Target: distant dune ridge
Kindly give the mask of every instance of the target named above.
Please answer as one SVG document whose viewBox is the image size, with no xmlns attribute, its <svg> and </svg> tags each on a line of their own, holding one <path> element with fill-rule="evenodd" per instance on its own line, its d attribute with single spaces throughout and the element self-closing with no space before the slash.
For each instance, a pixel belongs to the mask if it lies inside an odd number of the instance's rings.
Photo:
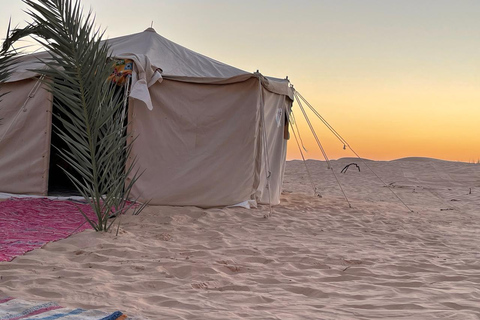
<svg viewBox="0 0 480 320">
<path fill-rule="evenodd" d="M 480 165 L 423 158 L 406 158 L 393 161 L 362 161 L 350 157 L 330 162 L 353 207 L 348 206 L 333 176 L 323 161 L 306 161 L 321 197 L 315 196 L 302 161 L 288 161 L 281 204 L 274 207 L 274 215 L 268 219 L 262 218 L 269 206 L 251 210 L 236 208 L 201 209 L 194 207 L 149 207 L 138 216 L 124 216 L 118 236 L 88 231 L 48 245 L 18 258 L 9 263 L 0 263 L 0 293 L 25 299 L 54 301 L 66 307 L 92 308 L 110 311 L 119 310 L 149 319 L 459 319 L 477 319 L 480 312 L 480 258 L 478 251 L 480 244 Z M 364 165 L 371 167 L 414 212 L 410 212 Z M 357 163 L 361 170 L 351 167 L 344 175 L 339 171 L 351 162 Z"/>
</svg>

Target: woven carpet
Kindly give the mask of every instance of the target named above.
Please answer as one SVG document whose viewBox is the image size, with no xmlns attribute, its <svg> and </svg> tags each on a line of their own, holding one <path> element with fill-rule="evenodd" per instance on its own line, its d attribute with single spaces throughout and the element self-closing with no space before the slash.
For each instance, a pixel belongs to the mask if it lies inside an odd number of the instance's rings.
<svg viewBox="0 0 480 320">
<path fill-rule="evenodd" d="M 62 200 L 54 200 L 43 198 L 14 198 L 4 201 L 0 201 L 0 261 L 10 261 L 14 258 L 27 252 L 40 247 L 49 242 L 63 239 L 74 233 L 82 231 L 91 227 L 87 222 L 79 210 L 81 210 L 88 216 L 94 219 L 94 214 L 91 208 L 88 204 Z"/>
</svg>

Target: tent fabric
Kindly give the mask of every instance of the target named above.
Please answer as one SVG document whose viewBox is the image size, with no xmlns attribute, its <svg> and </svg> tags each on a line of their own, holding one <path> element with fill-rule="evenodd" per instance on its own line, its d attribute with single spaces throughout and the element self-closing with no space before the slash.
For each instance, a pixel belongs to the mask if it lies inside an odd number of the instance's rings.
<svg viewBox="0 0 480 320">
<path fill-rule="evenodd" d="M 192 78 L 209 79 L 226 79 L 242 75 L 248 74 L 248 72 L 242 70 L 228 65 L 195 52 L 169 40 L 156 33 L 153 28 L 148 28 L 143 32 L 107 40 L 112 52 L 112 56 L 118 57 L 133 56 L 139 54 L 143 54 L 147 56 L 154 67 L 163 69 L 162 73 L 164 77 L 171 77 L 177 80 L 181 78 L 192 79 Z"/>
<path fill-rule="evenodd" d="M 164 80 L 161 84 L 155 84 L 152 88 L 152 99 L 155 106 L 151 112 L 134 100 L 130 103 L 131 120 L 130 133 L 136 139 L 131 153 L 137 156 L 138 168 L 146 170 L 136 183 L 132 191 L 134 197 L 141 196 L 140 200 L 151 200 L 151 204 L 186 205 L 196 205 L 202 207 L 222 206 L 235 204 L 250 199 L 254 193 L 258 168 L 256 163 L 258 138 L 257 128 L 259 119 L 258 108 L 258 82 L 253 78 L 244 82 L 226 85 L 205 85 Z"/>
<path fill-rule="evenodd" d="M 130 97 L 138 100 L 142 102 L 149 110 L 153 109 L 149 88 L 157 82 L 161 83 L 163 80 L 161 73 L 158 68 L 153 67 L 149 58 L 145 55 L 126 55 L 125 56 L 119 55 L 120 58 L 130 59 L 134 61 L 134 71 L 132 75 L 132 82 L 130 92 Z"/>
<path fill-rule="evenodd" d="M 284 116 L 290 110 L 293 99 L 293 90 L 286 79 L 266 77 L 259 73 L 249 73 L 194 52 L 162 37 L 149 28 L 144 32 L 108 40 L 114 58 L 133 60 L 134 64 L 130 89 L 128 134 L 134 141 L 131 161 L 136 161 L 137 168 L 143 173 L 133 187 L 132 196 L 141 200 L 160 205 L 193 205 L 203 207 L 228 206 L 244 202 L 279 203 L 284 170 L 287 144 L 284 138 Z M 51 129 L 52 97 L 46 90 L 40 89 L 28 100 L 26 109 L 22 107 L 36 81 L 36 72 L 30 70 L 43 67 L 40 60 L 48 57 L 49 53 L 43 52 L 21 58 L 4 90 L 11 91 L 0 104 L 1 114 L 5 119 L 0 128 L 0 192 L 37 194 L 46 195 L 48 191 L 48 178 Z M 267 159 L 270 176 L 267 184 L 266 163 Z M 6 132 L 5 139 L 1 140 L 1 135 Z M 265 143 L 268 149 L 268 158 L 265 150 Z"/>
<path fill-rule="evenodd" d="M 8 83 L 34 78 L 40 75 L 39 73 L 33 70 L 45 68 L 45 64 L 40 61 L 50 58 L 49 52 L 40 52 L 38 53 L 30 54 L 17 57 L 16 63 L 12 70 L 13 72 L 7 80 Z"/>
<path fill-rule="evenodd" d="M 276 93 L 277 94 L 286 96 L 292 101 L 294 100 L 294 96 L 293 94 L 294 90 L 289 85 L 289 81 L 286 79 L 279 79 L 270 77 L 266 77 L 267 82 L 263 81 L 262 82 L 263 87 L 272 93 Z"/>
<path fill-rule="evenodd" d="M 1 122 L 0 127 L 0 191 L 3 192 L 24 194 L 43 195 L 47 194 L 52 113 L 51 106 L 52 95 L 40 85 L 39 80 L 35 78 L 2 85 L 0 92 L 9 92 L 1 98 L 0 111 Z"/>
<path fill-rule="evenodd" d="M 262 91 L 265 119 L 265 132 L 266 142 L 262 141 L 266 146 L 268 150 L 268 158 L 264 147 L 261 149 L 263 162 L 260 175 L 260 183 L 257 189 L 256 196 L 259 202 L 265 204 L 270 203 L 275 205 L 280 203 L 280 197 L 282 188 L 286 159 L 287 141 L 284 137 L 285 115 L 291 111 L 292 102 L 283 95 L 275 94 L 263 88 Z M 268 175 L 266 171 L 267 166 L 270 172 Z M 268 166 L 265 164 L 268 159 Z M 269 180 L 267 185 L 267 175 Z"/>
</svg>

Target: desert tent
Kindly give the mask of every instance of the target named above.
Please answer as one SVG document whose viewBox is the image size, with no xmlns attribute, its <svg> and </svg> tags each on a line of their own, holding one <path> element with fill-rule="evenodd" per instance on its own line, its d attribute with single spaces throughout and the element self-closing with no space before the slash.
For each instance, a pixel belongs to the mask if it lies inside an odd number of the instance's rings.
<svg viewBox="0 0 480 320">
<path fill-rule="evenodd" d="M 115 58 L 133 60 L 133 68 L 128 107 L 129 135 L 136 137 L 132 152 L 138 161 L 138 167 L 145 170 L 132 191 L 132 196 L 160 205 L 193 205 L 203 207 L 226 206 L 248 201 L 278 204 L 282 186 L 287 146 L 285 127 L 288 123 L 286 119 L 292 107 L 293 93 L 288 80 L 265 77 L 258 72 L 249 73 L 197 53 L 170 41 L 149 28 L 143 32 L 107 40 Z M 52 131 L 52 95 L 41 87 L 38 73 L 31 71 L 42 66 L 38 58 L 46 57 L 48 52 L 22 56 L 11 77 L 2 87 L 2 92 L 10 92 L 3 97 L 0 106 L 0 193 L 47 195 Z"/>
</svg>

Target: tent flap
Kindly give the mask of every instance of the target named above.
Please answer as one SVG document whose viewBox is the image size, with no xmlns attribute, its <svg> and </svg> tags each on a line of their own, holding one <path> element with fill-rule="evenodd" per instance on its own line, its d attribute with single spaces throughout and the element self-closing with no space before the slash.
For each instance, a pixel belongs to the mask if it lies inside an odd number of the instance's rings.
<svg viewBox="0 0 480 320">
<path fill-rule="evenodd" d="M 36 90 L 31 89 L 38 86 L 37 79 L 30 79 L 18 82 L 3 84 L 1 92 L 10 92 L 2 97 L 0 104 L 0 118 L 2 118 L 0 128 L 0 188 L 1 192 L 42 195 L 46 195 L 48 190 L 48 176 L 51 130 L 52 104 L 51 94 L 41 86 Z"/>
<path fill-rule="evenodd" d="M 272 204 L 279 204 L 283 181 L 285 166 L 287 146 L 287 141 L 284 134 L 285 124 L 285 114 L 290 111 L 292 102 L 283 95 L 276 94 L 269 91 L 264 88 L 263 91 L 265 122 L 265 135 L 267 140 L 266 145 L 268 149 L 268 159 L 264 148 L 262 148 L 262 164 L 260 178 L 260 183 L 257 189 L 256 197 L 259 203 L 268 204 L 270 200 Z M 266 173 L 266 168 L 265 161 L 268 161 L 269 174 Z M 269 177 L 269 187 L 267 184 L 267 174 Z"/>
<path fill-rule="evenodd" d="M 133 197 L 141 196 L 141 200 L 151 200 L 151 204 L 174 205 L 194 205 L 204 207 L 225 206 L 253 199 L 256 167 L 256 128 L 258 124 L 257 111 L 258 91 L 256 78 L 251 80 L 227 85 L 203 85 L 166 80 L 151 87 L 152 99 L 155 107 L 151 112 L 131 100 L 132 118 L 130 134 L 135 138 L 132 151 L 137 157 L 138 168 L 145 171 L 136 183 L 132 192 Z"/>
</svg>

